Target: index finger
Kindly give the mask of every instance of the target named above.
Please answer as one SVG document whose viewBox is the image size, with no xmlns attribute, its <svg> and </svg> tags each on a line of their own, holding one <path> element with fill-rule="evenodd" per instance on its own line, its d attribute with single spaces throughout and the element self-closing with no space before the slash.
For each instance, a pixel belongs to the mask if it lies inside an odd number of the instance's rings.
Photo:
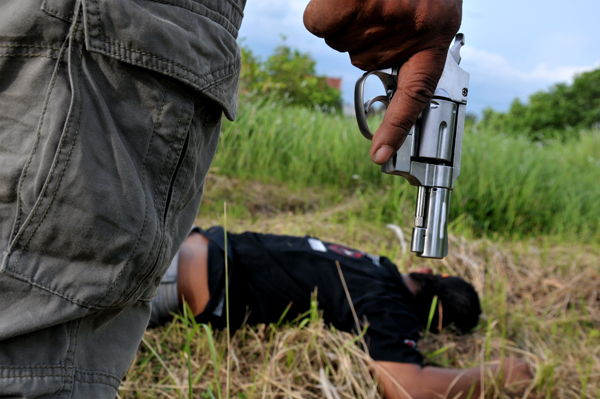
<svg viewBox="0 0 600 399">
<path fill-rule="evenodd" d="M 383 164 L 400 148 L 418 117 L 433 96 L 436 87 L 444 68 L 447 52 L 445 47 L 439 48 L 429 48 L 416 53 L 403 64 L 398 75 L 398 87 L 389 105 L 382 122 L 373 138 L 370 153 L 373 162 L 377 164 Z"/>
</svg>

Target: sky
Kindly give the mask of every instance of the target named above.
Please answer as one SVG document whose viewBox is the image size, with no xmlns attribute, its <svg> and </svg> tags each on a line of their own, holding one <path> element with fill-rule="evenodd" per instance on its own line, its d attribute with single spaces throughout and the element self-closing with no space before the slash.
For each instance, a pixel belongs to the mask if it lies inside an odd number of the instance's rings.
<svg viewBox="0 0 600 399">
<path fill-rule="evenodd" d="M 529 95 L 540 90 L 546 90 L 558 82 L 571 82 L 576 74 L 600 67 L 600 0 L 464 0 L 462 25 L 460 31 L 465 34 L 466 44 L 461 51 L 462 59 L 461 65 L 470 75 L 469 100 L 466 111 L 480 115 L 483 109 L 490 107 L 498 111 L 506 111 L 516 97 L 526 101 Z M 282 41 L 282 35 L 286 37 L 287 45 L 309 53 L 317 61 L 317 74 L 343 78 L 342 93 L 345 103 L 352 103 L 354 84 L 363 72 L 352 66 L 347 54 L 339 53 L 327 46 L 324 41 L 310 34 L 303 26 L 302 15 L 308 0 L 247 0 L 244 19 L 239 36 L 248 47 L 265 60 Z"/>
</svg>

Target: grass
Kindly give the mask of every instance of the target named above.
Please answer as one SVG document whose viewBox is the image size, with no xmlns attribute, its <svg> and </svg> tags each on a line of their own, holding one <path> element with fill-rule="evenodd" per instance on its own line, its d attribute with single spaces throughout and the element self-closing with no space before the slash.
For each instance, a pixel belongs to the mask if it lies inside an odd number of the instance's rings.
<svg viewBox="0 0 600 399">
<path fill-rule="evenodd" d="M 333 193 L 325 191 L 306 192 L 280 184 L 272 205 L 266 193 L 272 188 L 269 184 L 245 184 L 239 180 L 212 173 L 207 180 L 206 203 L 220 197 L 227 202 L 227 224 L 234 233 L 249 230 L 286 234 L 309 234 L 388 256 L 405 272 L 419 266 L 433 266 L 437 271 L 460 275 L 472 282 L 481 296 L 484 314 L 478 328 L 472 335 L 430 334 L 419 344 L 429 363 L 446 367 L 469 367 L 503 355 L 523 357 L 535 372 L 535 380 L 530 386 L 517 390 L 503 389 L 490 381 L 486 398 L 599 398 L 600 394 L 600 251 L 597 245 L 561 243 L 554 237 L 498 242 L 485 238 L 474 240 L 451 234 L 449 256 L 442 261 L 424 260 L 402 252 L 397 235 L 382 223 L 347 218 L 347 214 L 364 205 L 365 199 L 356 194 L 347 197 L 333 206 L 322 206 Z M 121 398 L 338 398 L 380 398 L 375 382 L 369 372 L 370 361 L 355 343 L 358 338 L 326 327 L 313 312 L 293 325 L 246 327 L 231 336 L 231 351 L 227 351 L 226 333 L 213 331 L 207 326 L 198 326 L 180 316 L 169 326 L 148 331 L 120 391 Z M 204 226 L 223 223 L 223 214 L 213 203 L 197 222 Z M 231 203 L 248 210 L 232 217 Z M 231 371 L 227 374 L 226 361 L 231 360 Z M 227 391 L 227 378 L 232 382 Z"/>
<path fill-rule="evenodd" d="M 592 242 L 600 242 L 600 136 L 598 131 L 582 131 L 578 140 L 541 144 L 468 126 L 465 132 L 461 172 L 452 196 L 451 218 L 463 235 L 503 237 L 518 239 L 550 234 Z M 225 123 L 219 150 L 214 164 L 220 174 L 248 181 L 276 184 L 285 183 L 299 189 L 322 187 L 343 192 L 336 200 L 340 202 L 348 192 L 359 194 L 368 199 L 368 205 L 356 213 L 358 218 L 377 221 L 395 220 L 407 226 L 414 211 L 416 188 L 409 185 L 404 179 L 384 174 L 367 159 L 370 143 L 359 134 L 354 119 L 341 116 L 327 115 L 305 109 L 282 108 L 272 104 L 258 103 L 241 107 L 236 123 Z"/>
<path fill-rule="evenodd" d="M 600 134 L 596 131 L 581 132 L 579 140 L 541 145 L 472 128 L 465 133 L 462 170 L 452 197 L 449 256 L 441 261 L 421 259 L 404 250 L 412 221 L 416 189 L 400 178 L 383 175 L 367 159 L 369 143 L 358 133 L 353 120 L 299 109 L 282 109 L 266 103 L 241 107 L 237 123 L 224 125 L 221 147 L 206 182 L 206 192 L 197 224 L 207 227 L 223 223 L 223 202 L 227 201 L 227 227 L 234 233 L 249 230 L 281 234 L 310 235 L 390 257 L 403 272 L 424 266 L 463 277 L 472 282 L 481 297 L 484 314 L 478 327 L 471 335 L 429 334 L 419 343 L 428 363 L 445 367 L 465 368 L 510 355 L 524 358 L 536 375 L 530 386 L 517 389 L 503 388 L 490 379 L 486 384 L 486 398 L 600 398 L 600 184 Z M 122 398 L 381 398 L 369 369 L 371 360 L 355 345 L 360 338 L 324 326 L 315 308 L 292 324 L 246 327 L 231 336 L 196 323 L 194 319 L 179 315 L 167 326 L 148 331 L 118 394 Z M 385 227 L 388 222 L 403 227 L 403 236 Z"/>
</svg>

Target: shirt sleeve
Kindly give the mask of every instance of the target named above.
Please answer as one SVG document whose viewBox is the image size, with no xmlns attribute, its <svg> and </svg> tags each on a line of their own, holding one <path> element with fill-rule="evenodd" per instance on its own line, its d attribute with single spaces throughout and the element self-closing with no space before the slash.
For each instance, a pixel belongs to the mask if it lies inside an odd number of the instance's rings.
<svg viewBox="0 0 600 399">
<path fill-rule="evenodd" d="M 423 365 L 423 356 L 419 351 L 417 343 L 420 338 L 421 323 L 407 302 L 400 291 L 389 289 L 387 281 L 381 284 L 382 290 L 378 292 L 372 292 L 365 296 L 355 303 L 355 307 L 359 320 L 366 320 L 367 326 L 365 338 L 369 355 L 375 360 L 417 364 Z"/>
</svg>

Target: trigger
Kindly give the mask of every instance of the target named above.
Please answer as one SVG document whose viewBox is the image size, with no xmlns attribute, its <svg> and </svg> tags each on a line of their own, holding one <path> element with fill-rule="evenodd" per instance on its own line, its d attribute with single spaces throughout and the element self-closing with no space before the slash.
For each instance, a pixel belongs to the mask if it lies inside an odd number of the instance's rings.
<svg viewBox="0 0 600 399">
<path fill-rule="evenodd" d="M 364 108 L 365 114 L 369 114 L 368 113 L 371 107 L 374 103 L 379 102 L 383 103 L 386 107 L 389 106 L 389 102 L 388 97 L 382 95 L 373 98 L 364 103 Z"/>
</svg>

